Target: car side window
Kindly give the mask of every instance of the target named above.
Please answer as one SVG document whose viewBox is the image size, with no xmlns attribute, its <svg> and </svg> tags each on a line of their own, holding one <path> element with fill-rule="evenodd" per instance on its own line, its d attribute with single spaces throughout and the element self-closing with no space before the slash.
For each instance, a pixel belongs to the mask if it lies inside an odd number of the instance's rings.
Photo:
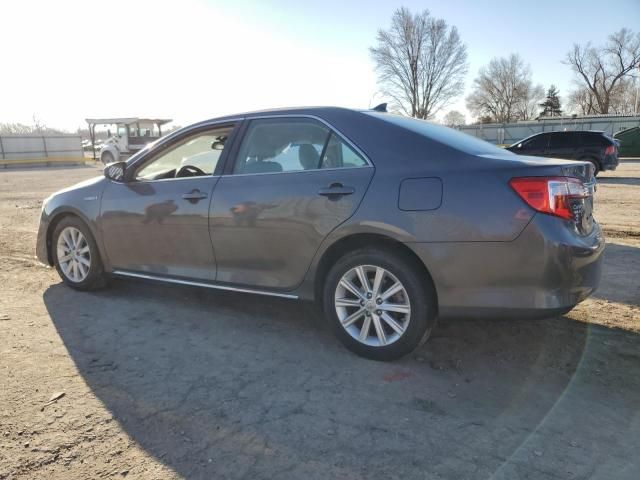
<svg viewBox="0 0 640 480">
<path fill-rule="evenodd" d="M 272 173 L 294 171 L 315 170 L 323 168 L 342 168 L 362 166 L 367 164 L 358 154 L 327 127 L 319 122 L 306 118 L 282 118 L 278 119 L 259 119 L 251 121 L 239 149 L 237 158 L 233 168 L 233 174 Z"/>
<path fill-rule="evenodd" d="M 152 159 L 136 171 L 135 178 L 140 181 L 160 180 L 207 175 L 212 175 L 215 170 L 227 140 L 233 128 L 228 126 L 198 133 L 188 137 Z"/>
<path fill-rule="evenodd" d="M 571 133 L 558 133 L 556 134 L 552 134 L 550 139 L 549 146 L 551 148 L 566 148 L 574 146 L 575 141 L 574 139 L 575 135 Z"/>
<path fill-rule="evenodd" d="M 320 168 L 338 168 L 361 167 L 366 165 L 365 160 L 335 134 L 331 133 L 322 161 Z"/>
<path fill-rule="evenodd" d="M 547 145 L 548 136 L 544 134 L 534 136 L 523 144 L 523 148 L 528 150 L 545 148 Z"/>
</svg>

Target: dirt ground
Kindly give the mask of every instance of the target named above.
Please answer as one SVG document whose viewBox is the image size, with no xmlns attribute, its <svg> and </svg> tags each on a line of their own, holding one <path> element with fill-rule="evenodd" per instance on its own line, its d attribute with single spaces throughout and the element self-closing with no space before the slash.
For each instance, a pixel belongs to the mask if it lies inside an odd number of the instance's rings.
<svg viewBox="0 0 640 480">
<path fill-rule="evenodd" d="M 441 322 L 428 343 L 409 357 L 394 363 L 377 363 L 354 356 L 341 347 L 308 305 L 278 299 L 117 280 L 109 290 L 81 294 L 63 286 L 54 270 L 37 265 L 33 247 L 42 199 L 55 190 L 99 173 L 96 167 L 0 170 L 0 479 L 172 478 L 445 479 L 639 479 L 640 473 L 640 159 L 624 161 L 616 172 L 601 175 L 596 196 L 596 216 L 609 236 L 601 289 L 566 316 L 537 321 L 514 319 L 506 321 L 464 320 Z"/>
</svg>

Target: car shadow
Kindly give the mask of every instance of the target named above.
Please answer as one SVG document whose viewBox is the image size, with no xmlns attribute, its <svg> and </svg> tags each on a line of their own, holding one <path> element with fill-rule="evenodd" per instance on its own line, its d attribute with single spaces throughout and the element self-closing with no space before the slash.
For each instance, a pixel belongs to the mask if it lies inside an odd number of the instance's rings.
<svg viewBox="0 0 640 480">
<path fill-rule="evenodd" d="M 600 286 L 592 296 L 612 302 L 625 303 L 631 305 L 640 305 L 640 281 L 638 278 L 638 272 L 640 272 L 640 247 L 617 243 L 614 243 L 615 239 L 607 240 L 607 244 L 604 252 L 605 258 Z"/>
<path fill-rule="evenodd" d="M 633 185 L 635 186 L 640 185 L 640 178 L 636 177 L 606 177 L 600 176 L 596 179 L 598 184 L 611 185 Z"/>
<path fill-rule="evenodd" d="M 518 478 L 524 471 L 539 472 L 538 478 L 561 478 L 570 470 L 574 479 L 602 471 L 615 474 L 638 470 L 637 455 L 631 452 L 639 437 L 638 396 L 640 389 L 640 339 L 628 332 L 580 323 L 563 317 L 539 321 L 456 320 L 439 323 L 427 345 L 395 363 L 379 363 L 357 357 L 338 345 L 312 306 L 280 299 L 116 280 L 110 289 L 94 293 L 79 293 L 60 284 L 49 287 L 44 294 L 45 306 L 81 376 L 131 439 L 179 475 L 188 478 L 490 478 Z"/>
</svg>

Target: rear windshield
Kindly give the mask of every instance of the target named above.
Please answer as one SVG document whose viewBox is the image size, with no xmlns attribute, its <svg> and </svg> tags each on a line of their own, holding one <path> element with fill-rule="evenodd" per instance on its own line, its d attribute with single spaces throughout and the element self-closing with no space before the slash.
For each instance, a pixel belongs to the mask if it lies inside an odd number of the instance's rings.
<svg viewBox="0 0 640 480">
<path fill-rule="evenodd" d="M 439 125 L 423 120 L 386 113 L 368 112 L 363 112 L 369 115 L 414 132 L 432 140 L 469 154 L 480 155 L 511 154 L 511 152 L 495 146 L 490 143 L 454 129 Z"/>
</svg>

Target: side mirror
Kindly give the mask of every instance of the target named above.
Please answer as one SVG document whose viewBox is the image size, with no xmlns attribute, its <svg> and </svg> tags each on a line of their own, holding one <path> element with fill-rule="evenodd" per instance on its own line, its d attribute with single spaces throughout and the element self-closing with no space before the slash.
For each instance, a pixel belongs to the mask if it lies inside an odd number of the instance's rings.
<svg viewBox="0 0 640 480">
<path fill-rule="evenodd" d="M 122 161 L 117 162 L 111 163 L 105 166 L 104 171 L 104 175 L 106 178 L 116 182 L 124 182 L 124 177 L 126 165 L 126 162 Z"/>
</svg>

